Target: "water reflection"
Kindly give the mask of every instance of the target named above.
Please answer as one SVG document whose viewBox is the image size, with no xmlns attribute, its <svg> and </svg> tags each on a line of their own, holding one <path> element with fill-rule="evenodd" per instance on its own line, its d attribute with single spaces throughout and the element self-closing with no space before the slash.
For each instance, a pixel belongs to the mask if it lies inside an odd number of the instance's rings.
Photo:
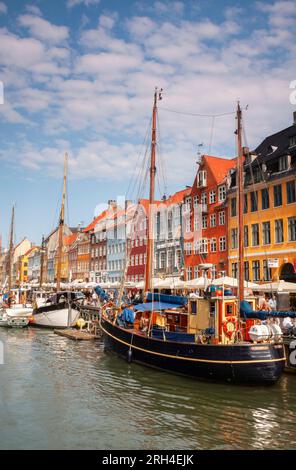
<svg viewBox="0 0 296 470">
<path fill-rule="evenodd" d="M 296 407 L 294 399 L 296 388 L 296 376 L 284 376 L 280 383 L 270 388 L 258 388 L 206 383 L 179 377 L 126 362 L 104 352 L 102 342 L 73 342 L 44 330 L 29 329 L 16 331 L 1 329 L 0 338 L 5 340 L 7 364 L 0 366 L 1 385 L 0 397 L 2 405 L 1 412 L 0 448 L 52 448 L 67 449 L 75 448 L 112 449 L 214 449 L 229 448 L 233 449 L 252 448 L 296 448 L 294 429 Z"/>
</svg>

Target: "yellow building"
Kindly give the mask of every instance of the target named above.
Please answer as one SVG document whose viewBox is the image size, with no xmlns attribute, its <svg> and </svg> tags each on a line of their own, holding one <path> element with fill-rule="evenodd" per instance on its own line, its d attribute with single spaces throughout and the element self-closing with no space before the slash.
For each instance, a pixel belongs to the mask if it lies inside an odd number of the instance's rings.
<svg viewBox="0 0 296 470">
<path fill-rule="evenodd" d="M 291 282 L 296 282 L 296 190 L 295 186 L 296 164 L 296 121 L 292 126 L 266 138 L 253 153 L 246 155 L 244 170 L 245 175 L 244 214 L 244 244 L 245 248 L 244 263 L 245 279 L 253 281 L 266 281 L 282 279 Z M 228 212 L 229 272 L 233 277 L 237 277 L 238 271 L 237 253 L 238 239 L 238 230 L 236 184 L 236 176 L 234 172 L 232 179 L 228 197 Z"/>
<path fill-rule="evenodd" d="M 37 250 L 37 247 L 32 247 L 25 253 L 19 257 L 18 264 L 18 268 L 17 281 L 18 285 L 20 285 L 24 283 L 27 283 L 29 279 L 28 278 L 29 255 Z"/>
</svg>

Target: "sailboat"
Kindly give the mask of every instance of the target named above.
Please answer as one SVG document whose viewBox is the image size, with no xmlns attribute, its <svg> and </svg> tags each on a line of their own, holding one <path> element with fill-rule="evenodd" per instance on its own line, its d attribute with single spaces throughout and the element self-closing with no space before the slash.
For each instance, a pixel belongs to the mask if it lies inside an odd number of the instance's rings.
<svg viewBox="0 0 296 470">
<path fill-rule="evenodd" d="M 79 293 L 68 291 L 60 291 L 61 282 L 62 260 L 63 240 L 65 209 L 67 175 L 68 163 L 68 154 L 65 152 L 64 165 L 63 188 L 58 230 L 57 265 L 57 271 L 56 294 L 50 296 L 43 305 L 34 309 L 33 314 L 30 320 L 30 324 L 35 326 L 51 328 L 66 328 L 74 325 L 79 317 L 78 305 L 83 296 Z M 40 284 L 42 284 L 43 270 L 43 266 L 42 267 Z M 42 259 L 42 265 L 43 265 L 43 257 Z"/>
<path fill-rule="evenodd" d="M 7 306 L 3 306 L 2 310 L 0 312 L 0 326 L 17 327 L 23 327 L 28 325 L 29 321 L 29 317 L 34 309 L 25 305 L 19 304 L 12 304 L 12 272 L 13 266 L 14 244 L 14 226 L 15 208 L 13 204 L 12 211 L 10 229 L 9 243 L 8 260 L 8 297 Z"/>
<path fill-rule="evenodd" d="M 156 123 L 157 103 L 162 95 L 155 89 L 152 119 L 152 133 L 150 171 L 150 208 L 148 223 L 147 263 L 145 277 L 146 302 L 133 308 L 107 307 L 102 309 L 100 320 L 106 350 L 114 352 L 129 362 L 133 361 L 151 367 L 174 373 L 197 378 L 238 383 L 275 384 L 283 372 L 285 361 L 285 353 L 280 331 L 276 330 L 274 335 L 264 336 L 264 328 L 256 334 L 248 334 L 248 324 L 240 318 L 240 306 L 244 296 L 243 271 L 243 232 L 242 228 L 243 212 L 243 155 L 241 143 L 241 107 L 237 106 L 237 130 L 238 192 L 240 219 L 239 294 L 238 298 L 234 296 L 225 298 L 220 296 L 200 299 L 188 299 L 184 297 L 163 295 L 151 293 L 151 287 L 153 251 L 152 209 L 154 201 L 154 193 L 156 165 Z M 249 299 L 250 309 L 255 310 L 256 299 Z"/>
</svg>

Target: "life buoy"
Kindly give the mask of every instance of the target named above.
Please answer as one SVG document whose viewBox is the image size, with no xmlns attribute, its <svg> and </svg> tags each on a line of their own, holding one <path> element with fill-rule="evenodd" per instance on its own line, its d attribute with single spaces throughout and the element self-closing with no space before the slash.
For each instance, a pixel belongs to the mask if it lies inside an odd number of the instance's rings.
<svg viewBox="0 0 296 470">
<path fill-rule="evenodd" d="M 223 330 L 224 334 L 230 338 L 231 338 L 237 329 L 238 322 L 236 317 L 230 316 L 232 317 L 228 317 L 223 323 Z M 234 325 L 230 328 L 229 327 L 230 325 Z"/>
</svg>

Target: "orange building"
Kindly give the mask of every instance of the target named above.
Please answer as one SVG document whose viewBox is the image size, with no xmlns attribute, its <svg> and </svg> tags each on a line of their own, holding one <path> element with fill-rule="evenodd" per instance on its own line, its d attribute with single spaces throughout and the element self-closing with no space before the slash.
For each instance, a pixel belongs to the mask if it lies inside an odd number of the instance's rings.
<svg viewBox="0 0 296 470">
<path fill-rule="evenodd" d="M 213 278 L 220 274 L 226 274 L 228 269 L 227 213 L 226 204 L 228 177 L 230 170 L 236 166 L 236 159 L 229 159 L 203 155 L 196 175 L 194 181 L 190 195 L 186 196 L 184 200 L 183 215 L 183 227 L 184 247 L 185 265 L 188 280 L 198 277 L 201 273 L 199 271 L 199 266 L 203 264 L 212 264 L 211 274 Z"/>
</svg>

